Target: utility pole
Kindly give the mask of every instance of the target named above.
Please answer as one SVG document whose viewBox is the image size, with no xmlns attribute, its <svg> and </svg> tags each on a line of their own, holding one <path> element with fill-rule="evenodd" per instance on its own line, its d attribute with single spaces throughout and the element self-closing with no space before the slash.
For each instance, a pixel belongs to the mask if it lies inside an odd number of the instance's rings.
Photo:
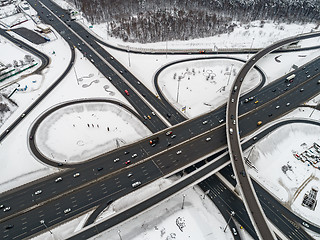
<svg viewBox="0 0 320 240">
<path fill-rule="evenodd" d="M 52 235 L 53 234 L 50 229 L 48 229 L 47 225 L 46 225 L 44 220 L 40 220 L 40 223 L 43 224 L 44 227 L 49 230 L 50 234 Z"/>
</svg>

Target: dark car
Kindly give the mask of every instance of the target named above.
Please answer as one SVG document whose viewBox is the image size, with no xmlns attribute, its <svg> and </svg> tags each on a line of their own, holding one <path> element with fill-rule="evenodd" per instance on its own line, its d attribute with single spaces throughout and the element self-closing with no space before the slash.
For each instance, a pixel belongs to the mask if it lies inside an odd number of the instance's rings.
<svg viewBox="0 0 320 240">
<path fill-rule="evenodd" d="M 103 167 L 99 167 L 98 166 L 97 171 L 99 171 L 103 170 Z"/>
<path fill-rule="evenodd" d="M 10 225 L 7 225 L 6 224 L 5 229 L 10 229 L 14 227 L 14 225 L 12 224 L 8 224 Z"/>
</svg>

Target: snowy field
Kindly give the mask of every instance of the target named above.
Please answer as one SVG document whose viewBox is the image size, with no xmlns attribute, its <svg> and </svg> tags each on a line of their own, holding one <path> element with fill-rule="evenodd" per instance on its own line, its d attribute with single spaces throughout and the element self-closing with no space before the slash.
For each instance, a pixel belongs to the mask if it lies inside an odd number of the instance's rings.
<svg viewBox="0 0 320 240">
<path fill-rule="evenodd" d="M 224 104 L 227 100 L 230 89 L 235 78 L 243 64 L 243 62 L 226 59 L 215 59 L 211 60 L 199 60 L 175 64 L 165 69 L 159 76 L 159 87 L 163 92 L 168 101 L 178 109 L 186 108 L 184 112 L 188 118 L 192 118 L 207 112 L 211 111 Z M 254 69 L 249 72 L 243 84 L 242 92 L 246 92 L 256 87 L 261 81 L 261 75 Z"/>
<path fill-rule="evenodd" d="M 60 109 L 46 117 L 40 124 L 35 136 L 35 141 L 40 152 L 45 156 L 54 161 L 71 163 L 84 161 L 114 149 L 133 142 L 151 133 L 140 120 L 139 120 L 130 112 L 121 107 L 111 103 L 78 103 Z"/>
<path fill-rule="evenodd" d="M 195 186 L 169 198 L 157 205 L 136 216 L 135 216 L 116 226 L 90 239 L 103 239 L 118 240 L 120 235 L 122 239 L 139 240 L 148 240 L 161 239 L 170 240 L 179 239 L 183 240 L 187 239 L 208 240 L 229 240 L 233 239 L 232 234 L 228 228 L 223 233 L 226 223 L 219 211 L 209 198 L 202 199 L 203 192 L 199 187 Z M 55 229 L 51 230 L 54 238 L 64 238 L 71 235 L 75 231 L 80 230 L 89 214 L 83 216 L 73 220 Z M 138 191 L 126 196 L 111 204 L 103 215 L 109 216 L 134 202 L 139 194 L 146 194 Z M 36 240 L 53 239 L 48 232 L 33 238 Z M 248 240 L 252 239 L 245 231 L 238 228 L 238 232 L 244 239 Z M 182 208 L 183 194 L 185 198 L 183 209 Z"/>
</svg>

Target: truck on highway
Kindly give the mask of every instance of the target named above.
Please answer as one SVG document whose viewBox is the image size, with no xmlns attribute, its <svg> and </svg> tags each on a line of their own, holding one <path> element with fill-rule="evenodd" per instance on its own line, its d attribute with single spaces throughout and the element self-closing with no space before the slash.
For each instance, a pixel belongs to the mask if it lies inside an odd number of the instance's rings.
<svg viewBox="0 0 320 240">
<path fill-rule="evenodd" d="M 289 81 L 294 79 L 296 75 L 294 74 L 292 74 L 286 78 L 285 82 L 289 82 Z"/>
</svg>

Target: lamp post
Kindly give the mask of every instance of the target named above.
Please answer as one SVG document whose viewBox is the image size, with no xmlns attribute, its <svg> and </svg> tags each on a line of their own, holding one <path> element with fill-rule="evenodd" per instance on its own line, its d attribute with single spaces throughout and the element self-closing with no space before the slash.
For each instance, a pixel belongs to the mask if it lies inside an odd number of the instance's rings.
<svg viewBox="0 0 320 240">
<path fill-rule="evenodd" d="M 233 65 L 232 63 L 231 66 L 230 73 L 227 84 L 228 86 L 229 82 L 232 72 L 233 66 Z"/>
<path fill-rule="evenodd" d="M 183 195 L 182 208 L 180 209 L 184 209 L 185 195 L 184 193 Z"/>
<path fill-rule="evenodd" d="M 253 45 L 254 39 L 253 37 L 252 42 L 250 48 L 251 52 L 252 50 Z M 249 54 L 248 52 L 247 59 L 249 59 L 249 56 L 250 52 Z"/>
<path fill-rule="evenodd" d="M 205 196 L 209 194 L 210 193 L 210 189 L 205 192 L 204 193 L 203 199 L 205 199 Z"/>
<path fill-rule="evenodd" d="M 128 58 L 128 62 L 130 68 L 131 66 L 130 55 L 129 46 L 127 46 Z"/>
<path fill-rule="evenodd" d="M 120 240 L 122 240 L 122 238 L 120 234 L 120 232 L 122 231 L 118 230 L 118 233 Z"/>
<path fill-rule="evenodd" d="M 232 211 L 230 212 L 230 216 L 224 229 L 224 233 L 226 231 L 227 227 L 228 226 L 231 219 L 235 214 L 235 213 L 236 212 Z"/>
<path fill-rule="evenodd" d="M 48 229 L 47 225 L 46 225 L 44 220 L 40 220 L 40 222 L 45 228 L 49 230 L 50 234 L 53 234 L 50 229 Z"/>
<path fill-rule="evenodd" d="M 178 103 L 179 95 L 179 91 L 181 78 L 179 76 L 178 81 L 177 94 L 177 98 L 176 102 Z"/>
</svg>

